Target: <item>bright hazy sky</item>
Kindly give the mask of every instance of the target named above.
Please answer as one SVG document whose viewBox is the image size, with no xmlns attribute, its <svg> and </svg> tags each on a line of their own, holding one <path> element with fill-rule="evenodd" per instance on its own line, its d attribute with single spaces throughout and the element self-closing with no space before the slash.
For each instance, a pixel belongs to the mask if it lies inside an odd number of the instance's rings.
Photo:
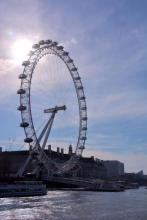
<svg viewBox="0 0 147 220">
<path fill-rule="evenodd" d="M 19 102 L 19 97 L 15 94 L 20 82 L 17 77 L 22 71 L 21 60 L 23 57 L 20 50 L 22 39 L 24 43 L 23 51 L 29 49 L 29 44 L 35 43 L 41 39 L 52 39 L 64 45 L 65 50 L 69 51 L 77 66 L 84 85 L 88 108 L 88 138 L 85 153 L 87 155 L 94 155 L 101 159 L 114 159 L 124 162 L 126 171 L 138 171 L 142 169 L 147 173 L 147 0 L 83 0 L 60 0 L 1 0 L 0 3 L 0 100 L 0 145 L 7 149 L 14 148 L 22 145 L 24 135 L 23 130 L 19 128 L 20 116 L 16 109 Z M 64 133 L 70 135 L 69 128 L 65 122 L 65 128 L 60 127 L 58 131 L 64 128 Z M 68 136 L 64 136 L 60 137 L 62 142 L 68 143 Z M 60 93 L 59 86 L 56 91 Z M 54 134 L 58 135 L 57 130 Z"/>
</svg>

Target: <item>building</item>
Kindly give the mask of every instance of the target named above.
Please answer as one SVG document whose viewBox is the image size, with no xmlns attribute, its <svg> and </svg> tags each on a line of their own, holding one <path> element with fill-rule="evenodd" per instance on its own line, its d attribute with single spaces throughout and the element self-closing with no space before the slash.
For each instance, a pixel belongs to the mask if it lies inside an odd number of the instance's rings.
<svg viewBox="0 0 147 220">
<path fill-rule="evenodd" d="M 105 179 L 106 177 L 106 168 L 104 166 L 103 162 L 99 161 L 96 161 L 93 156 L 92 157 L 88 158 L 90 157 L 81 157 L 80 162 L 81 169 L 79 175 L 79 177 L 88 178 L 92 178 Z"/>
<path fill-rule="evenodd" d="M 0 176 L 4 176 L 15 175 L 20 168 L 22 167 L 26 160 L 29 154 L 29 151 L 14 151 L 8 152 L 0 152 Z M 102 179 L 106 177 L 106 169 L 102 161 L 97 161 L 93 158 L 95 157 L 81 157 L 80 160 L 79 165 L 79 169 L 77 173 L 76 172 L 76 176 L 84 178 L 102 178 Z M 73 153 L 72 147 L 70 144 L 69 149 L 69 150 L 67 154 L 64 153 L 64 149 L 62 148 L 57 147 L 57 151 L 53 151 L 51 148 L 51 145 L 49 145 L 47 150 L 45 150 L 47 156 L 53 160 L 58 163 L 62 163 L 68 161 Z"/>
<path fill-rule="evenodd" d="M 105 160 L 107 161 L 103 161 L 105 167 L 107 171 L 107 178 L 116 178 L 122 175 L 124 175 L 124 163 L 121 162 L 116 160 Z"/>
</svg>

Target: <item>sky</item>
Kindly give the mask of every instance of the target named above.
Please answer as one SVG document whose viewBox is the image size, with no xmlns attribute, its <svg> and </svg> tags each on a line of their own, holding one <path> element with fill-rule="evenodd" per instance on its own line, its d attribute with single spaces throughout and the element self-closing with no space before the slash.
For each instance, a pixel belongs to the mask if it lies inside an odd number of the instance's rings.
<svg viewBox="0 0 147 220">
<path fill-rule="evenodd" d="M 16 146 L 21 148 L 25 134 L 19 126 L 21 118 L 19 113 L 16 109 L 19 103 L 19 97 L 15 94 L 20 85 L 18 76 L 23 70 L 21 64 L 23 56 L 20 54 L 21 42 L 27 41 L 31 44 L 35 43 L 43 39 L 51 39 L 60 43 L 69 53 L 78 68 L 84 86 L 88 109 L 88 127 L 86 147 L 83 155 L 88 156 L 93 155 L 97 158 L 107 160 L 119 160 L 125 163 L 125 172 L 137 172 L 143 169 L 147 175 L 147 64 L 146 60 L 147 54 L 147 0 L 102 0 L 73 0 L 41 0 L 0 0 L 0 96 L 0 145 L 5 150 L 16 149 Z M 67 117 L 67 123 L 63 124 L 63 118 L 57 119 L 57 126 L 53 133 L 51 142 L 67 144 L 73 143 L 72 131 L 77 130 L 77 124 L 73 122 L 76 120 L 77 116 L 71 120 L 71 115 L 74 116 L 74 111 L 72 112 L 62 117 Z M 66 99 L 69 105 L 75 103 L 74 98 L 71 82 L 67 79 L 65 74 L 64 78 L 67 86 L 67 90 Z M 58 81 L 53 87 L 49 89 L 50 94 L 53 100 L 54 91 L 56 91 L 56 97 L 61 94 L 61 88 Z M 23 50 L 31 49 L 23 46 Z M 72 107 L 68 109 L 72 111 Z"/>
</svg>

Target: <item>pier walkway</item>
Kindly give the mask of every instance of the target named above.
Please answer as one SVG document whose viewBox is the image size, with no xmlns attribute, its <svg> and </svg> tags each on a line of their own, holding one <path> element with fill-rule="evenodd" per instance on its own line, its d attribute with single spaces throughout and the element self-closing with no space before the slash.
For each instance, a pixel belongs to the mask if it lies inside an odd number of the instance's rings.
<svg viewBox="0 0 147 220">
<path fill-rule="evenodd" d="M 49 183 L 50 182 L 60 183 L 62 184 L 71 185 L 77 187 L 89 187 L 93 185 L 94 183 L 95 182 L 91 180 L 87 180 L 80 178 L 73 178 L 57 177 L 51 177 L 47 179 L 43 179 Z"/>
</svg>

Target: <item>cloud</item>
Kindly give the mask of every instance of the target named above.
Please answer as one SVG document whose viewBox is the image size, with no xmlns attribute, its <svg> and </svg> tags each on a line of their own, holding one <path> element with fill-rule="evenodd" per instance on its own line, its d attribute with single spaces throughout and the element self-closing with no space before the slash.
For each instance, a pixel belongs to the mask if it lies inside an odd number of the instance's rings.
<svg viewBox="0 0 147 220">
<path fill-rule="evenodd" d="M 19 70 L 19 68 L 18 68 L 13 64 L 12 60 L 8 59 L 0 59 L 0 80 L 1 84 L 0 89 L 0 102 L 1 106 L 4 105 L 8 104 L 10 100 L 10 97 L 12 97 L 12 95 L 16 94 L 16 90 L 18 85 L 18 74 L 17 70 Z"/>
<path fill-rule="evenodd" d="M 68 50 L 72 48 L 73 47 L 78 44 L 78 42 L 76 38 L 72 37 L 71 40 L 66 41 L 60 44 L 64 46 L 64 48 L 68 49 Z"/>
<path fill-rule="evenodd" d="M 145 100 L 147 98 L 146 96 L 146 92 L 142 91 L 142 93 L 140 90 L 138 95 L 138 91 L 125 91 L 125 92 L 109 94 L 96 94 L 94 100 L 94 102 L 90 97 L 88 100 L 88 104 L 91 108 L 88 109 L 88 114 L 91 120 L 95 120 L 96 119 L 101 121 L 102 120 L 107 120 L 111 118 L 115 118 L 122 117 L 120 118 L 127 117 L 134 117 L 143 116 L 147 115 L 147 104 Z"/>
</svg>

